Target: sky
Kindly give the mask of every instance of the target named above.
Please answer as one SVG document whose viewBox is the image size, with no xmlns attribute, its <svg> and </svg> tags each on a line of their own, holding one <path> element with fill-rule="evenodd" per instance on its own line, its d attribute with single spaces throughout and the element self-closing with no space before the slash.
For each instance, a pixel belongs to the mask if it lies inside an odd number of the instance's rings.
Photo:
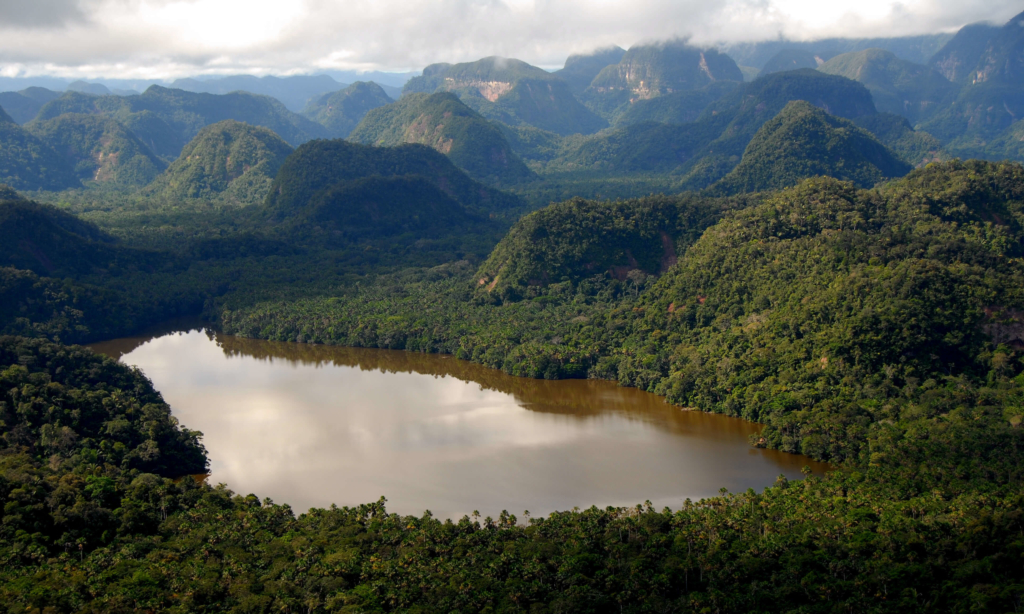
<svg viewBox="0 0 1024 614">
<path fill-rule="evenodd" d="M 615 44 L 627 48 L 635 43 L 684 37 L 699 45 L 787 38 L 800 41 L 835 36 L 858 37 L 897 36 L 952 31 L 968 23 L 987 21 L 1003 24 L 1024 8 L 1017 0 L 651 0 L 0 0 L 0 77 L 49 75 L 68 78 L 168 79 L 199 74 L 307 74 L 331 70 L 377 70 L 399 72 L 418 70 L 429 63 L 471 61 L 491 55 L 514 57 L 549 69 L 561 66 L 568 55 Z"/>
</svg>

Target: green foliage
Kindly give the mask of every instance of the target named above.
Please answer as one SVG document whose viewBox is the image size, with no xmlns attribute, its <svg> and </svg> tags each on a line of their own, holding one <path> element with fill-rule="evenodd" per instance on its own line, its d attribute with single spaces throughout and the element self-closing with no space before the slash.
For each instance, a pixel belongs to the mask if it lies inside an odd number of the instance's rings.
<svg viewBox="0 0 1024 614">
<path fill-rule="evenodd" d="M 394 177 L 373 176 L 335 184 L 316 193 L 303 213 L 304 217 L 296 221 L 296 225 L 312 225 L 332 241 L 355 242 L 368 238 L 395 237 L 405 234 L 410 242 L 441 237 L 488 231 L 493 227 L 493 232 L 499 232 L 503 227 L 490 222 L 484 217 L 473 214 L 438 187 L 423 177 L 406 175 Z"/>
<path fill-rule="evenodd" d="M 261 204 L 269 192 L 271 183 L 286 158 L 294 149 L 271 130 L 231 120 L 226 120 L 204 127 L 199 133 L 183 150 L 181 155 L 151 187 L 149 191 L 169 199 L 211 199 L 220 197 L 227 203 L 239 205 Z"/>
<path fill-rule="evenodd" d="M 712 82 L 699 89 L 681 91 L 665 94 L 652 98 L 635 100 L 619 115 L 614 120 L 615 127 L 645 122 L 655 122 L 673 124 L 682 124 L 696 121 L 706 107 L 734 90 L 740 84 L 730 81 Z"/>
<path fill-rule="evenodd" d="M 128 300 L 124 293 L 94 285 L 78 283 L 71 280 L 40 277 L 29 271 L 0 266 L 0 334 L 49 339 L 69 343 L 75 343 L 114 338 L 132 333 L 163 318 L 198 308 L 193 304 L 177 312 L 161 304 L 140 300 Z"/>
<path fill-rule="evenodd" d="M 81 185 L 69 163 L 49 146 L 17 124 L 0 108 L 0 181 L 20 190 L 59 190 Z"/>
<path fill-rule="evenodd" d="M 864 84 L 871 92 L 876 108 L 880 111 L 905 116 L 913 123 L 930 115 L 956 91 L 957 87 L 935 69 L 897 58 L 894 54 L 878 49 L 870 49 L 836 56 L 817 69 L 824 73 L 843 76 Z"/>
<path fill-rule="evenodd" d="M 867 115 L 856 118 L 853 121 L 857 126 L 871 133 L 883 144 L 899 156 L 903 161 L 916 167 L 930 162 L 943 160 L 947 157 L 939 141 L 926 132 L 914 130 L 905 117 L 888 113 L 880 113 L 873 115 Z"/>
<path fill-rule="evenodd" d="M 528 286 L 543 286 L 565 282 L 577 283 L 583 279 L 606 273 L 624 282 L 629 271 L 636 270 L 649 274 L 661 274 L 677 262 L 677 254 L 682 253 L 733 203 L 689 196 L 675 197 L 653 197 L 631 201 L 598 202 L 575 199 L 547 207 L 523 217 L 496 247 L 476 275 L 479 292 L 499 297 L 506 301 L 517 300 L 528 294 Z"/>
<path fill-rule="evenodd" d="M 39 114 L 39 120 L 51 119 L 66 113 L 99 114 L 112 117 L 128 127 L 159 156 L 168 160 L 176 159 L 180 155 L 182 147 L 199 133 L 205 126 L 229 119 L 270 129 L 291 145 L 296 146 L 308 140 L 326 135 L 325 128 L 314 122 L 286 109 L 283 104 L 270 97 L 238 92 L 221 95 L 188 92 L 154 85 L 138 96 L 90 96 L 74 92 L 69 92 L 43 106 Z"/>
<path fill-rule="evenodd" d="M 128 129 L 116 121 L 107 117 L 68 113 L 49 120 L 31 122 L 25 128 L 67 159 L 73 166 L 78 177 L 83 180 L 125 186 L 142 186 L 151 182 L 166 165 L 151 152 L 148 146 L 143 143 Z"/>
<path fill-rule="evenodd" d="M 22 562 L 41 561 L 49 555 L 107 544 L 119 537 L 150 534 L 163 516 L 177 508 L 176 495 L 182 492 L 165 479 L 206 472 L 207 458 L 199 439 L 201 433 L 180 428 L 160 396 L 141 373 L 85 349 L 14 337 L 0 337 L 0 419 L 4 426 L 0 447 L 0 498 L 5 504 L 0 515 L 0 551 L 7 569 Z"/>
<path fill-rule="evenodd" d="M 18 92 L 0 92 L 0 106 L 15 121 L 20 124 L 24 124 L 35 118 L 42 106 L 51 100 L 59 97 L 60 93 L 40 87 L 30 87 Z"/>
<path fill-rule="evenodd" d="M 796 101 L 788 104 L 779 115 L 763 125 L 747 147 L 740 164 L 709 190 L 714 193 L 729 194 L 762 191 L 790 187 L 805 179 L 816 176 L 826 176 L 852 182 L 862 188 L 870 187 L 883 180 L 903 176 L 911 170 L 911 166 L 899 159 L 868 132 L 857 127 L 853 122 L 832 116 L 806 102 Z"/>
<path fill-rule="evenodd" d="M 870 92 L 860 84 L 845 78 L 827 75 L 811 69 L 774 74 L 734 88 L 705 109 L 694 123 L 673 125 L 645 122 L 605 131 L 590 137 L 577 136 L 560 139 L 556 136 L 535 131 L 517 130 L 509 136 L 513 148 L 536 168 L 546 174 L 582 171 L 600 171 L 607 176 L 641 173 L 668 175 L 661 180 L 675 191 L 706 188 L 729 173 L 739 162 L 743 152 L 761 126 L 780 112 L 793 100 L 805 100 L 839 117 L 853 118 L 875 113 Z M 656 109 L 660 98 L 675 99 L 673 94 L 646 101 Z"/>
<path fill-rule="evenodd" d="M 918 125 L 919 129 L 926 131 L 941 140 L 949 151 L 956 155 L 971 155 L 985 147 L 987 142 L 1008 128 L 1024 111 L 1024 95 L 1019 86 L 993 81 L 964 87 L 951 103 L 940 109 L 932 116 Z"/>
<path fill-rule="evenodd" d="M 1016 121 L 986 144 L 983 150 L 975 153 L 980 153 L 979 157 L 994 160 L 1007 160 L 1024 161 L 1024 122 Z"/>
<path fill-rule="evenodd" d="M 1024 50 L 1024 13 L 1020 13 L 1012 18 L 988 40 L 970 79 L 974 83 L 1000 83 L 1011 86 L 1018 86 L 1024 79 L 1024 59 L 1021 54 Z"/>
<path fill-rule="evenodd" d="M 277 174 L 266 202 L 269 213 L 282 219 L 295 214 L 306 207 L 318 192 L 344 182 L 375 176 L 385 177 L 415 175 L 425 178 L 464 207 L 495 211 L 502 211 L 516 206 L 517 202 L 515 198 L 477 183 L 468 177 L 443 155 L 428 147 L 416 144 L 403 145 L 398 147 L 374 147 L 337 140 L 318 140 L 300 146 L 286 160 Z"/>
<path fill-rule="evenodd" d="M 475 179 L 491 183 L 513 183 L 531 178 L 533 174 L 513 151 L 500 129 L 461 102 L 455 95 L 448 93 L 431 94 L 407 94 L 397 102 L 369 111 L 348 139 L 361 144 L 393 147 L 406 143 L 417 143 L 426 145 L 444 154 L 456 165 Z"/>
<path fill-rule="evenodd" d="M 35 271 L 42 274 L 64 276 L 84 274 L 98 268 L 133 266 L 154 266 L 159 260 L 156 254 L 124 249 L 109 244 L 110 239 L 97 228 L 53 207 L 23 200 L 0 202 L 0 265 Z"/>
<path fill-rule="evenodd" d="M 758 76 L 765 76 L 774 73 L 802 69 L 815 69 L 819 67 L 818 58 L 813 52 L 802 49 L 782 49 L 768 60 L 761 69 Z"/>
<path fill-rule="evenodd" d="M 347 138 L 368 112 L 379 107 L 392 103 L 391 99 L 377 83 L 359 81 L 340 91 L 328 93 L 309 103 L 302 113 L 305 117 L 322 125 L 327 129 L 329 138 Z"/>
</svg>

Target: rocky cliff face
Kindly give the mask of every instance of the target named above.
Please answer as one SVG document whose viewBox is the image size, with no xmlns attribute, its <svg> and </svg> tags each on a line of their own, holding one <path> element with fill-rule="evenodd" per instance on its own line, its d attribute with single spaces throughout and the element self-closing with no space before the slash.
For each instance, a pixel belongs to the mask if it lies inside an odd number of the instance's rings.
<svg viewBox="0 0 1024 614">
<path fill-rule="evenodd" d="M 974 71 L 991 38 L 998 32 L 998 28 L 988 24 L 973 24 L 964 27 L 929 60 L 929 66 L 935 69 L 951 82 L 958 83 L 969 82 L 973 77 Z"/>
<path fill-rule="evenodd" d="M 990 38 L 970 78 L 971 83 L 1000 82 L 1019 86 L 1024 83 L 1024 12 L 1013 18 Z"/>
<path fill-rule="evenodd" d="M 679 43 L 666 43 L 657 45 L 635 46 L 629 50 L 618 64 L 607 67 L 600 72 L 591 84 L 591 88 L 599 92 L 629 91 L 631 100 L 639 100 L 677 91 L 697 89 L 718 81 L 743 81 L 742 72 L 731 58 L 712 49 L 702 49 Z"/>
<path fill-rule="evenodd" d="M 607 127 L 607 123 L 589 110 L 575 98 L 566 81 L 539 68 L 514 59 L 490 57 L 476 62 L 452 65 L 438 64 L 428 66 L 421 77 L 410 80 L 403 90 L 403 94 L 449 92 L 456 94 L 463 102 L 485 118 L 511 125 L 529 125 L 559 134 L 592 133 Z"/>
</svg>

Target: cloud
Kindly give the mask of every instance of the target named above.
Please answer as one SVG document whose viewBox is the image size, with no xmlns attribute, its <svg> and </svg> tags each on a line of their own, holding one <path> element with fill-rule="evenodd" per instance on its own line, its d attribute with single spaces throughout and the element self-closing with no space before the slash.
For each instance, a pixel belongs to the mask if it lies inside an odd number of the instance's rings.
<svg viewBox="0 0 1024 614">
<path fill-rule="evenodd" d="M 830 3 L 812 0 L 507 0 L 149 0 L 0 0 L 0 72 L 159 79 L 199 73 L 231 73 L 282 74 L 320 70 L 414 70 L 437 61 L 460 62 L 492 55 L 514 57 L 545 67 L 560 66 L 567 55 L 613 44 L 628 47 L 637 42 L 682 37 L 704 44 L 787 38 L 806 39 L 834 36 L 869 37 L 920 34 L 955 29 L 969 22 L 988 20 L 1003 23 L 1020 10 L 1017 0 L 835 0 Z"/>
<path fill-rule="evenodd" d="M 34 28 L 59 26 L 74 21 L 83 21 L 87 15 L 80 5 L 80 0 L 32 0 L 28 1 L 14 0 L 0 0 L 0 21 L 5 27 Z"/>
</svg>

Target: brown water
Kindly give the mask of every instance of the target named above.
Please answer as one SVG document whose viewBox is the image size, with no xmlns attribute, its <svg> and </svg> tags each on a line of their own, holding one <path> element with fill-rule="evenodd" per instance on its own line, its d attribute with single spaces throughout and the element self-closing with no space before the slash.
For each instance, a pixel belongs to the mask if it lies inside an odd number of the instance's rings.
<svg viewBox="0 0 1024 614">
<path fill-rule="evenodd" d="M 478 510 L 487 515 L 528 510 L 535 515 L 576 507 L 634 505 L 650 499 L 656 506 L 678 507 L 684 500 L 716 495 L 722 486 L 734 492 L 769 486 L 781 473 L 796 479 L 805 464 L 822 473 L 827 467 L 802 456 L 751 448 L 747 440 L 760 426 L 737 419 L 682 410 L 666 404 L 661 397 L 598 380 L 547 381 L 519 378 L 447 356 L 249 340 L 207 331 L 193 330 L 93 344 L 94 349 L 142 369 L 160 390 L 182 424 L 202 431 L 211 461 L 211 483 L 223 482 L 240 494 L 254 493 L 303 511 L 311 507 L 367 503 L 386 495 L 389 511 L 418 515 L 428 508 L 440 517 L 457 517 Z"/>
</svg>

